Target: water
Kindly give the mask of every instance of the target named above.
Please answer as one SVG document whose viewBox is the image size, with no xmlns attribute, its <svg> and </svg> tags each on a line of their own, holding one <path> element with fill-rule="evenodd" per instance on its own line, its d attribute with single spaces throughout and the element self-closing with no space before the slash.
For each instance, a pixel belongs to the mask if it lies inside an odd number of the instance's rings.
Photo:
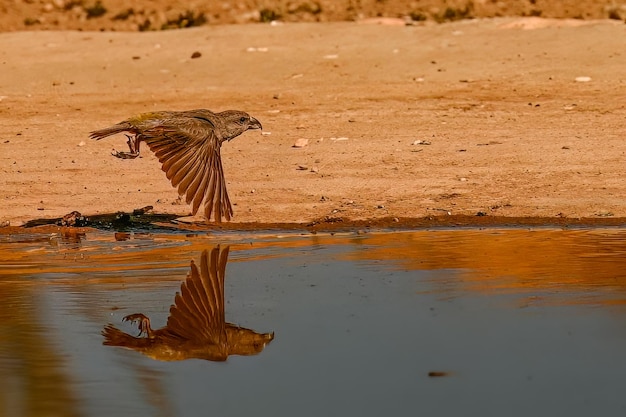
<svg viewBox="0 0 626 417">
<path fill-rule="evenodd" d="M 28 235 L 0 236 L 0 416 L 189 416 L 202 415 L 237 416 L 254 414 L 285 416 L 352 415 L 474 415 L 478 416 L 579 415 L 624 415 L 626 376 L 626 229 L 580 230 L 532 229 L 473 230 L 469 229 L 330 235 L 225 234 L 143 233 L 118 234 L 99 232 L 82 235 Z M 151 318 L 154 329 L 165 325 L 174 296 L 188 272 L 190 259 L 198 259 L 202 250 L 217 244 L 232 246 L 225 282 L 226 320 L 261 332 L 275 332 L 275 339 L 257 356 L 230 356 L 225 363 L 194 359 L 176 362 L 157 361 L 132 350 L 102 345 L 101 331 L 108 322 L 136 336 L 137 330 L 121 318 L 140 311 Z"/>
</svg>

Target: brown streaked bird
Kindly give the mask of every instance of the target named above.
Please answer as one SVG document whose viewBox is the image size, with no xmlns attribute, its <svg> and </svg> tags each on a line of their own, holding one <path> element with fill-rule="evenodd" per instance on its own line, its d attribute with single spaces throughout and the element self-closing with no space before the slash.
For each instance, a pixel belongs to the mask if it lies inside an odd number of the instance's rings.
<svg viewBox="0 0 626 417">
<path fill-rule="evenodd" d="M 181 286 L 181 291 L 176 293 L 175 304 L 170 307 L 170 313 L 165 327 L 155 330 L 151 328 L 149 318 L 140 313 L 125 316 L 122 320 L 138 323 L 139 335 L 135 337 L 120 330 L 110 324 L 106 325 L 102 332 L 105 339 L 103 345 L 118 346 L 138 351 L 145 355 L 157 360 L 170 361 L 194 358 L 215 361 L 225 361 L 229 355 L 257 355 L 274 339 L 274 333 L 258 333 L 252 330 L 225 322 L 224 297 L 224 283 L 229 247 L 220 250 L 219 245 L 210 251 L 203 250 L 199 269 L 192 259 L 190 272 Z"/>
<path fill-rule="evenodd" d="M 249 129 L 262 129 L 261 123 L 243 111 L 230 110 L 217 113 L 203 109 L 183 111 L 164 111 L 141 114 L 109 127 L 91 132 L 90 137 L 97 140 L 119 133 L 128 132 L 134 136 L 126 135 L 130 152 L 113 152 L 114 156 L 125 159 L 132 159 L 139 156 L 141 141 L 145 142 L 158 158 L 167 177 L 178 191 L 179 195 L 184 195 L 187 204 L 192 204 L 192 215 L 196 213 L 204 200 L 204 212 L 207 222 L 213 217 L 218 224 L 224 218 L 229 221 L 234 213 L 227 193 L 220 153 L 222 143 L 233 139 Z"/>
</svg>

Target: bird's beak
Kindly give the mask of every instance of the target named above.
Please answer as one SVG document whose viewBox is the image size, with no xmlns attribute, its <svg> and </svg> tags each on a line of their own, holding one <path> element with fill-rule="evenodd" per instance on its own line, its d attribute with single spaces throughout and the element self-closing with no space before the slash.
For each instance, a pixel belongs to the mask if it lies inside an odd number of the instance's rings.
<svg viewBox="0 0 626 417">
<path fill-rule="evenodd" d="M 262 129 L 262 125 L 261 124 L 258 120 L 253 117 L 250 117 L 248 128 L 249 129 Z"/>
</svg>

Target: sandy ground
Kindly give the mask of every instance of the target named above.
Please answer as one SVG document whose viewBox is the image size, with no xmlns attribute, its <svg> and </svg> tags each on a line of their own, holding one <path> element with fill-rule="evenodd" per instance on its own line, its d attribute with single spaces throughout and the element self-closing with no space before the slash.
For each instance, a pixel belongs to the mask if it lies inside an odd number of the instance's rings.
<svg viewBox="0 0 626 417">
<path fill-rule="evenodd" d="M 154 156 L 145 149 L 140 160 L 121 160 L 110 156 L 111 148 L 125 150 L 125 137 L 118 136 L 99 142 L 88 140 L 88 132 L 145 111 L 201 108 L 245 110 L 263 122 L 264 132 L 248 132 L 222 147 L 222 157 L 235 216 L 233 222 L 309 222 L 316 219 L 367 219 L 486 214 L 490 216 L 567 218 L 626 218 L 626 182 L 623 177 L 626 148 L 626 24 L 615 20 L 594 21 L 504 18 L 419 26 L 342 23 L 300 23 L 209 26 L 183 30 L 135 33 L 103 32 L 17 32 L 0 34 L 0 224 L 18 225 L 35 218 L 55 218 L 76 209 L 86 215 L 126 211 L 152 204 L 156 212 L 189 215 L 189 205 L 181 204 Z M 291 147 L 298 139 L 308 139 L 306 148 Z"/>
</svg>

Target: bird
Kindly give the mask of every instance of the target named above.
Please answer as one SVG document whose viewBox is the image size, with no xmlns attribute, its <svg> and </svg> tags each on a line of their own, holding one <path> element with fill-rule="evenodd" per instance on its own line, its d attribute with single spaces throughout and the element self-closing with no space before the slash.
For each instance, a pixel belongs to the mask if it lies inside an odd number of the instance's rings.
<svg viewBox="0 0 626 417">
<path fill-rule="evenodd" d="M 229 355 L 257 355 L 274 339 L 274 333 L 261 333 L 225 322 L 224 289 L 225 270 L 230 247 L 222 249 L 218 245 L 210 250 L 204 250 L 201 255 L 200 268 L 191 260 L 190 271 L 175 298 L 175 303 L 171 306 L 166 326 L 153 331 L 148 317 L 141 313 L 132 314 L 124 317 L 122 321 L 129 321 L 137 325 L 140 334 L 135 337 L 118 329 L 109 323 L 104 327 L 102 334 L 105 338 L 103 345 L 123 347 L 138 351 L 151 358 L 164 361 L 173 361 L 194 358 L 215 361 L 226 361 Z"/>
<path fill-rule="evenodd" d="M 230 222 L 233 211 L 226 187 L 220 153 L 222 143 L 231 140 L 248 130 L 262 129 L 261 123 L 256 119 L 245 112 L 236 110 L 228 110 L 217 113 L 204 109 L 182 111 L 159 111 L 140 114 L 108 127 L 90 132 L 90 138 L 98 140 L 120 133 L 127 132 L 127 142 L 130 152 L 112 151 L 113 156 L 124 159 L 133 159 L 139 156 L 141 142 L 145 142 L 155 154 L 162 165 L 162 169 L 173 186 L 177 188 L 179 195 L 184 195 L 187 204 L 192 204 L 192 216 L 196 214 L 204 201 L 204 215 L 208 223 L 213 215 L 215 223 L 221 223 L 223 218 Z"/>
</svg>

